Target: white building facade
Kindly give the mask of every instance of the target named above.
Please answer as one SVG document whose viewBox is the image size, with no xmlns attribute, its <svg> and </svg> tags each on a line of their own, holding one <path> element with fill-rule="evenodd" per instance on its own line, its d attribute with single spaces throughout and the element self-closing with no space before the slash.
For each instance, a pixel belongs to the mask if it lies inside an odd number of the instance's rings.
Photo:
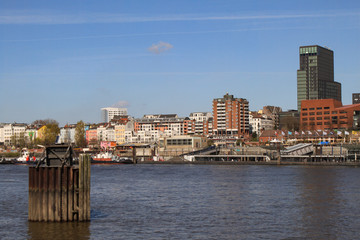
<svg viewBox="0 0 360 240">
<path fill-rule="evenodd" d="M 124 116 L 128 115 L 127 108 L 120 108 L 108 107 L 106 108 L 102 108 L 101 111 L 102 118 L 102 122 L 110 122 L 114 117 L 115 116 Z"/>
<path fill-rule="evenodd" d="M 274 120 L 265 115 L 263 115 L 256 113 L 252 113 L 250 114 L 249 115 L 249 122 L 251 130 L 252 133 L 256 133 L 258 137 L 259 135 L 260 137 L 261 132 L 265 130 L 273 130 L 274 128 Z"/>
</svg>

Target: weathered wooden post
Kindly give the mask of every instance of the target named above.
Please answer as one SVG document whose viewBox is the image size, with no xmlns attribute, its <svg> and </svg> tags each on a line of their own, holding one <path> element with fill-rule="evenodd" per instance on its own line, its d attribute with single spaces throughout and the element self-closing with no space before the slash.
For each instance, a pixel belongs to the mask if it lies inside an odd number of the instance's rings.
<svg viewBox="0 0 360 240">
<path fill-rule="evenodd" d="M 280 165 L 281 165 L 281 154 L 280 147 L 280 143 L 277 143 L 277 164 Z"/>
<path fill-rule="evenodd" d="M 134 145 L 132 153 L 133 161 L 134 164 L 137 164 L 136 153 L 136 148 Z"/>
<path fill-rule="evenodd" d="M 71 146 L 59 145 L 46 147 L 45 152 L 45 157 L 35 166 L 29 167 L 29 185 L 28 220 L 33 221 L 58 222 L 75 221 L 90 221 L 90 157 L 87 155 L 80 155 L 79 165 L 74 165 L 72 160 L 74 154 Z"/>
</svg>

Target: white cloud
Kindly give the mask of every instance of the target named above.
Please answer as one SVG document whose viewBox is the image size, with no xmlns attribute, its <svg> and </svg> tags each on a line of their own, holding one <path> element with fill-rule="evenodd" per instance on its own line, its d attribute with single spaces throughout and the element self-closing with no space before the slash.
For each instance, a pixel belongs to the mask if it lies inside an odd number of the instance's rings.
<svg viewBox="0 0 360 240">
<path fill-rule="evenodd" d="M 174 48 L 172 47 L 174 46 L 169 43 L 164 42 L 160 41 L 159 43 L 155 44 L 154 44 L 150 47 L 147 49 L 151 52 L 157 54 L 159 54 L 166 51 L 171 50 L 169 49 Z"/>
</svg>

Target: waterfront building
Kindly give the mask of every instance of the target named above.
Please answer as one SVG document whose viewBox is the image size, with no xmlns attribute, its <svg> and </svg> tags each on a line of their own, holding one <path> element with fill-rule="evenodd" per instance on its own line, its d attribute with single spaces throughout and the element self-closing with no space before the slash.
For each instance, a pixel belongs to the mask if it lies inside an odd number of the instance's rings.
<svg viewBox="0 0 360 240">
<path fill-rule="evenodd" d="M 97 126 L 95 125 L 90 125 L 86 131 L 86 141 L 88 145 L 92 145 L 93 146 L 97 144 L 99 140 L 98 141 Z"/>
<path fill-rule="evenodd" d="M 193 120 L 194 129 L 193 129 L 192 133 L 196 135 L 201 135 L 208 136 L 209 134 L 209 119 L 211 122 L 212 118 L 212 114 L 209 112 L 192 112 L 194 113 L 190 113 L 189 119 L 192 120 Z"/>
<path fill-rule="evenodd" d="M 116 143 L 120 145 L 121 144 L 125 143 L 125 126 L 127 125 L 122 124 L 120 125 L 115 125 L 115 139 Z"/>
<path fill-rule="evenodd" d="M 169 137 L 183 135 L 192 134 L 195 127 L 192 120 L 188 118 L 180 118 L 175 114 L 158 114 L 154 115 L 144 115 L 144 117 L 139 119 L 135 119 L 133 123 L 133 129 L 129 129 L 125 130 L 125 143 L 152 143 L 158 141 L 162 137 Z"/>
<path fill-rule="evenodd" d="M 127 110 L 127 108 L 122 108 L 109 107 L 105 108 L 102 108 L 101 111 L 102 118 L 102 122 L 109 122 L 116 116 L 124 116 L 128 115 Z"/>
<path fill-rule="evenodd" d="M 0 124 L 0 144 L 4 144 L 4 128 L 5 124 L 1 123 Z"/>
<path fill-rule="evenodd" d="M 34 141 L 38 136 L 38 132 L 39 126 L 35 125 L 27 125 L 25 132 L 25 136 L 27 140 L 27 141 L 31 142 L 35 142 Z"/>
<path fill-rule="evenodd" d="M 20 140 L 26 140 L 26 129 L 27 125 L 22 123 L 15 123 L 11 124 L 3 124 L 0 128 L 0 142 L 4 143 L 5 145 L 9 145 L 13 144 L 13 141 Z"/>
<path fill-rule="evenodd" d="M 322 99 L 335 99 L 341 102 L 341 84 L 334 81 L 334 66 L 333 51 L 327 48 L 322 47 L 317 45 L 312 45 L 310 46 L 302 46 L 299 48 L 300 66 L 297 72 L 297 99 L 298 111 L 300 111 L 301 105 L 301 101 L 305 100 Z"/>
<path fill-rule="evenodd" d="M 246 99 L 240 98 L 233 98 L 235 96 L 227 94 L 222 98 L 213 99 L 213 134 L 214 138 L 239 138 L 249 134 L 249 103 Z"/>
<path fill-rule="evenodd" d="M 263 115 L 259 113 L 255 112 L 250 112 L 249 116 L 250 132 L 252 133 L 256 133 L 258 137 L 259 135 L 260 137 L 260 133 L 265 130 L 273 130 L 274 128 L 274 121 L 266 115 Z"/>
<path fill-rule="evenodd" d="M 343 130 L 354 129 L 359 129 L 360 123 L 360 104 L 347 105 L 343 106 L 341 102 L 334 99 L 323 99 L 321 100 L 306 100 L 302 101 L 301 106 L 301 112 L 300 125 L 302 129 L 309 130 L 330 130 L 334 129 Z"/>
<path fill-rule="evenodd" d="M 97 128 L 97 137 L 98 141 L 115 141 L 115 130 L 114 126 L 109 123 L 101 123 L 103 124 L 99 124 Z"/>
<path fill-rule="evenodd" d="M 279 129 L 280 124 L 279 115 L 281 111 L 282 113 L 282 109 L 281 107 L 273 106 L 264 106 L 261 113 L 262 115 L 266 115 L 267 117 L 272 119 L 274 123 L 274 127 L 275 129 Z"/>
<path fill-rule="evenodd" d="M 207 146 L 207 138 L 203 136 L 199 136 L 181 135 L 182 136 L 164 137 L 160 138 L 159 141 L 159 150 L 177 150 L 192 151 L 196 150 L 200 148 L 203 148 Z"/>
<path fill-rule="evenodd" d="M 68 124 L 61 128 L 60 127 L 60 132 L 58 142 L 56 143 L 62 143 L 66 144 L 75 143 L 75 134 L 76 124 Z"/>
<path fill-rule="evenodd" d="M 352 104 L 360 104 L 360 93 L 353 93 L 352 96 Z"/>
<path fill-rule="evenodd" d="M 307 143 L 312 143 L 316 144 L 323 143 L 323 144 L 338 143 L 344 142 L 345 138 L 346 139 L 350 140 L 357 143 L 360 139 L 360 135 L 358 131 L 353 131 L 349 132 L 343 131 L 338 131 L 338 132 L 331 130 L 306 130 L 294 131 L 272 130 L 267 130 L 262 132 L 259 138 L 259 143 L 265 144 L 269 144 L 273 143 L 280 142 L 288 144 Z"/>
<path fill-rule="evenodd" d="M 147 114 L 142 117 L 145 119 L 171 119 L 178 118 L 178 115 L 176 114 Z"/>
</svg>

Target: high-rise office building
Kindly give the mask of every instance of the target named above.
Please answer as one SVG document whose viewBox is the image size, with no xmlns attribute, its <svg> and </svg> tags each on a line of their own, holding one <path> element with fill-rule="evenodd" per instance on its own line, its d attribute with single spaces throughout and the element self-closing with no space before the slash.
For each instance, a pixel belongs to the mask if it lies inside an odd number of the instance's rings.
<svg viewBox="0 0 360 240">
<path fill-rule="evenodd" d="M 102 121 L 105 122 L 110 122 L 114 117 L 115 116 L 126 116 L 127 114 L 127 108 L 119 108 L 109 107 L 107 108 L 103 108 L 101 109 L 102 115 Z"/>
<path fill-rule="evenodd" d="M 227 93 L 223 98 L 213 99 L 213 135 L 221 136 L 240 137 L 244 135 L 249 133 L 249 103 L 246 99 L 238 98 L 234 98 L 234 96 Z"/>
<path fill-rule="evenodd" d="M 301 104 L 301 100 L 326 99 L 333 99 L 341 101 L 341 84 L 334 81 L 334 68 L 333 51 L 327 48 L 322 47 L 317 45 L 312 45 L 310 46 L 302 46 L 299 48 L 300 62 L 300 68 L 297 72 L 297 99 L 298 109 L 300 112 Z"/>
</svg>

